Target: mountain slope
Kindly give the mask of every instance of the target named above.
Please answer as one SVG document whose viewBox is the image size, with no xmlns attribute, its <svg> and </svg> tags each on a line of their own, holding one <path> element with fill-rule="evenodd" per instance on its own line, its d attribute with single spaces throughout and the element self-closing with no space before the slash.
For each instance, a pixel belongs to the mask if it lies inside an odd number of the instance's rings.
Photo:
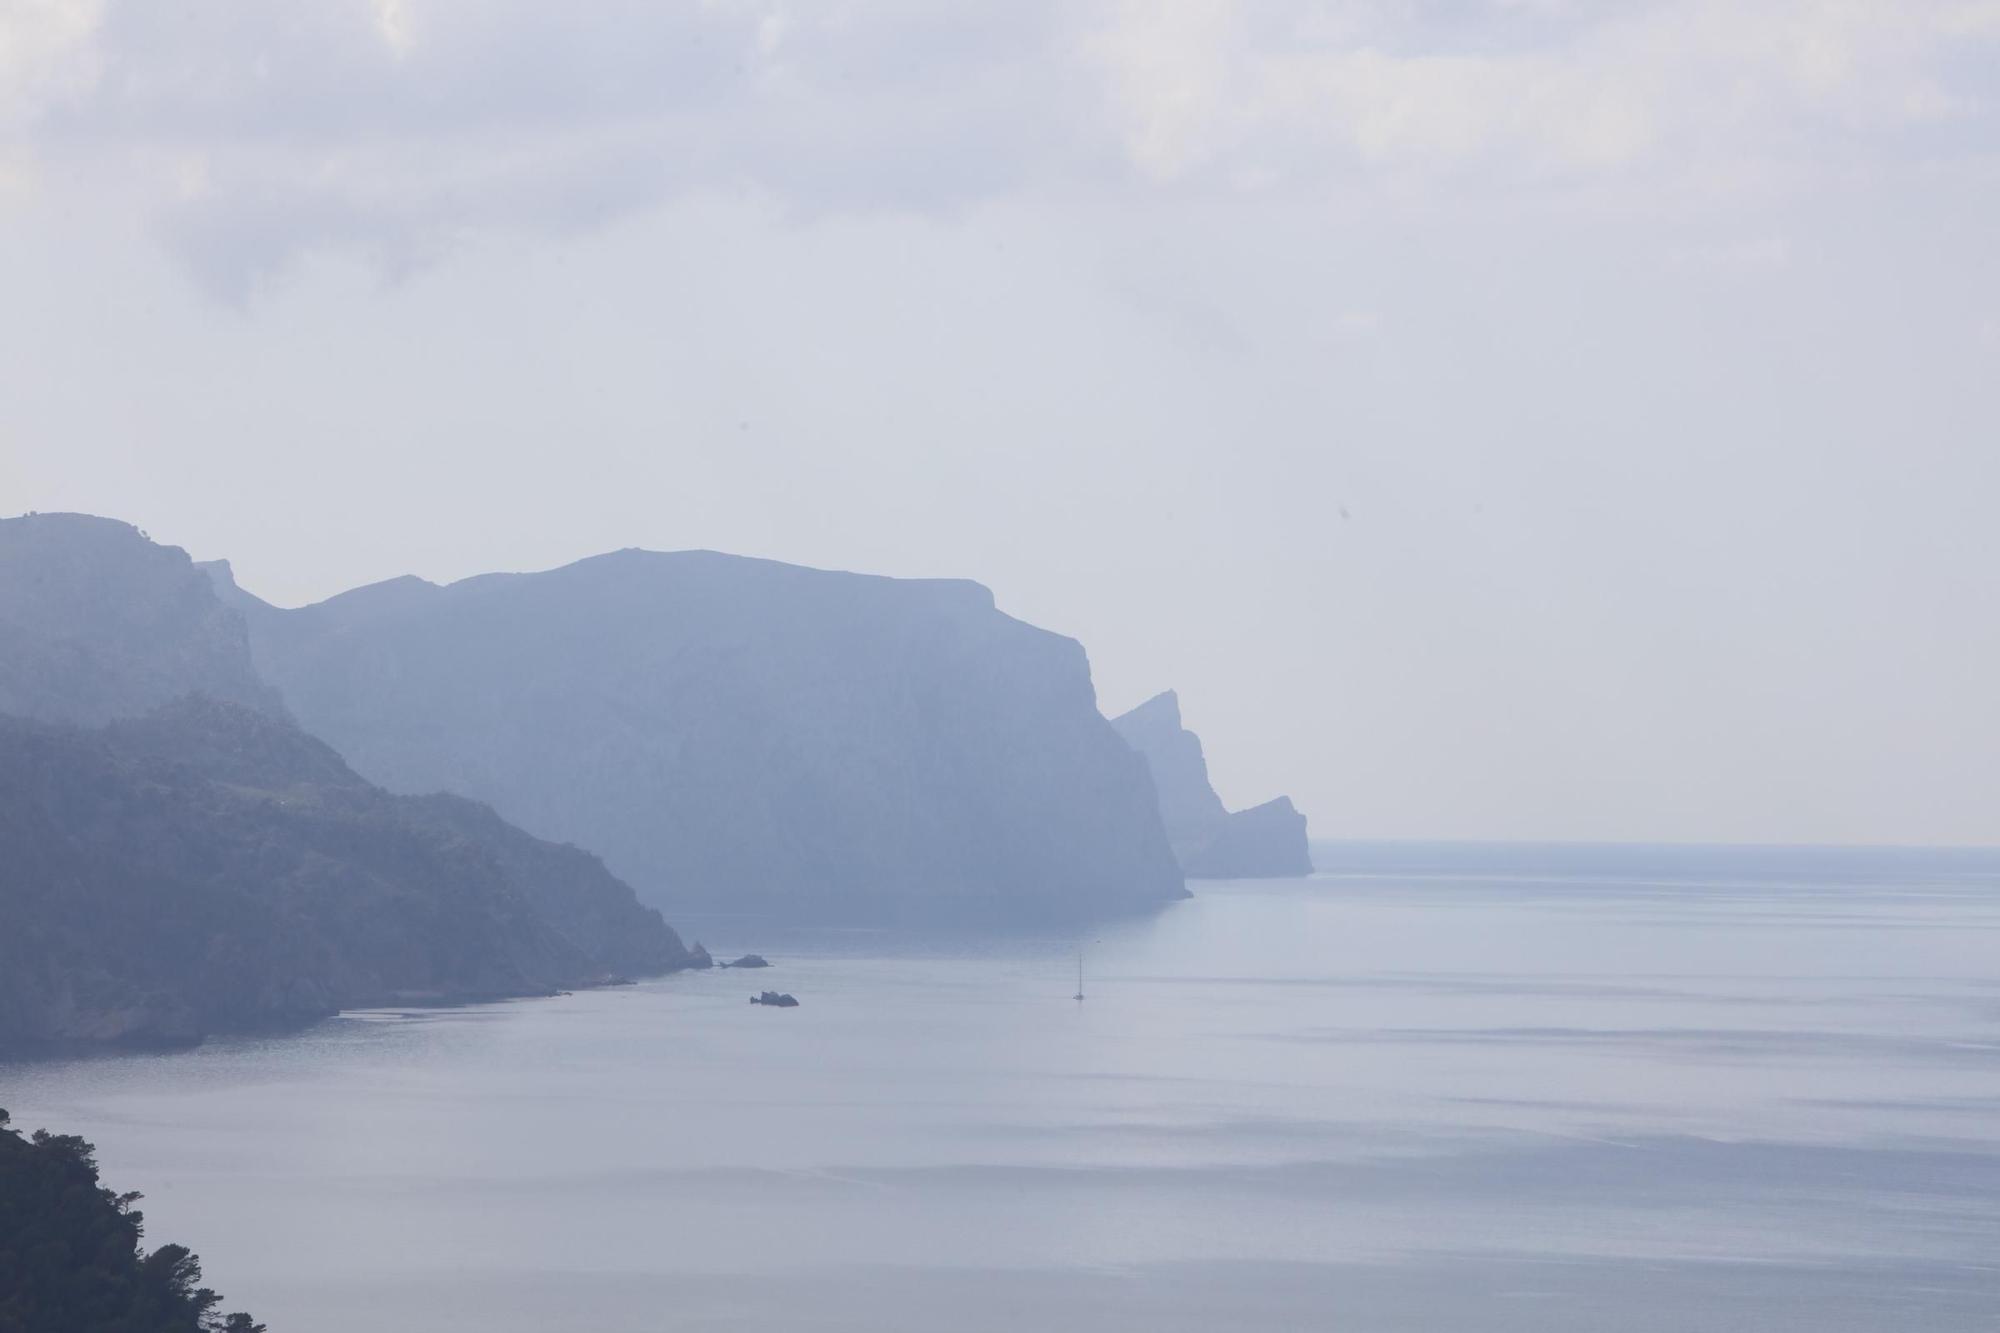
<svg viewBox="0 0 2000 1333">
<path fill-rule="evenodd" d="M 240 610 L 227 606 L 181 550 L 157 546 L 129 525 L 75 514 L 0 519 L 0 1045 L 15 1047 L 87 1042 L 191 1040 L 207 1032 L 297 1025 L 349 1004 L 525 994 L 704 962 L 590 854 L 534 839 L 476 803 L 452 796 L 392 796 L 359 778 L 332 750 L 299 730 L 255 670 Z"/>
<path fill-rule="evenodd" d="M 1162 815 L 1174 852 L 1187 875 L 1194 878 L 1284 877 L 1311 873 L 1305 819 L 1285 796 L 1244 810 L 1229 813 L 1212 787 L 1199 737 L 1183 726 L 1176 693 L 1168 690 L 1113 720 L 1114 728 L 1147 762 L 1157 789 Z"/>
<path fill-rule="evenodd" d="M 483 800 L 534 833 L 587 845 L 652 899 L 677 911 L 781 911 L 795 918 L 854 921 L 917 917 L 1037 920 L 1132 909 L 1182 896 L 1181 875 L 1165 840 L 1145 768 L 1099 716 L 1082 647 L 998 613 L 987 590 L 967 582 L 880 579 L 702 552 L 621 551 L 543 573 L 488 575 L 441 587 L 406 578 L 360 589 L 293 612 L 258 605 L 239 592 L 258 665 L 306 726 L 331 741 L 363 774 L 395 790 L 452 789 Z"/>
<path fill-rule="evenodd" d="M 33 1048 L 106 1042 L 156 1043 L 197 1039 L 206 1033 L 294 1027 L 348 1006 L 520 996 L 705 963 L 591 856 L 528 838 L 480 806 L 453 798 L 392 796 L 358 778 L 331 751 L 284 720 L 234 705 L 192 698 L 96 730 L 0 718 L 0 725 L 0 1018 L 0 1047 Z"/>
</svg>

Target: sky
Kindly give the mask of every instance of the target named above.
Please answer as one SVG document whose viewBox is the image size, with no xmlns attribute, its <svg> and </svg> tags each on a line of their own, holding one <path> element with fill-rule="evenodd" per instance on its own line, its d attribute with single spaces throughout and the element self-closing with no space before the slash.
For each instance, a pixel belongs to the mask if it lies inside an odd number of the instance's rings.
<svg viewBox="0 0 2000 1333">
<path fill-rule="evenodd" d="M 981 580 L 1009 613 L 1083 640 L 1107 712 L 1175 687 L 1231 805 L 1291 793 L 1318 836 L 1963 844 L 2000 841 L 2000 1 L 1452 0 L 1337 3 L 743 2 L 0 0 L 0 512 L 78 510 L 124 517 L 285 605 L 388 577 L 545 568 L 612 547 L 713 548 L 827 567 Z"/>
</svg>

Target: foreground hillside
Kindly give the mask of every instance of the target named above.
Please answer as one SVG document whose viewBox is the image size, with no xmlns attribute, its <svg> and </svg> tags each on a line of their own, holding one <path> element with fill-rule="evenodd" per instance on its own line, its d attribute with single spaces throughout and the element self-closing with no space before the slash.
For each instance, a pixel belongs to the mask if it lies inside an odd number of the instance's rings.
<svg viewBox="0 0 2000 1333">
<path fill-rule="evenodd" d="M 294 1027 L 350 1006 L 527 995 L 706 963 L 589 854 L 535 840 L 462 798 L 392 796 L 357 777 L 331 750 L 282 720 L 234 705 L 191 699 L 95 730 L 0 718 L 0 942 L 0 1047 L 36 1049 L 104 1042 L 153 1043 L 195 1040 L 208 1033 Z"/>
<path fill-rule="evenodd" d="M 38 1131 L 26 1139 L 9 1127 L 9 1113 L 0 1109 L 0 1333 L 263 1333 L 264 1327 L 245 1313 L 216 1314 L 221 1297 L 201 1285 L 202 1271 L 197 1257 L 183 1246 L 168 1243 L 149 1253 L 141 1248 L 144 1216 L 133 1207 L 139 1194 L 115 1194 L 100 1183 L 93 1145 L 78 1137 Z"/>
<path fill-rule="evenodd" d="M 481 576 L 444 587 L 402 578 L 289 612 L 261 604 L 221 578 L 225 596 L 246 612 L 256 662 L 306 728 L 330 741 L 366 776 L 398 791 L 453 790 L 481 799 L 534 833 L 588 846 L 650 898 L 674 911 L 753 911 L 844 922 L 916 917 L 1027 921 L 1136 909 L 1184 895 L 1145 766 L 1099 714 L 1082 647 L 999 613 L 986 589 L 967 582 L 899 580 L 822 571 L 704 552 L 665 553 L 618 551 L 544 573 Z"/>
</svg>

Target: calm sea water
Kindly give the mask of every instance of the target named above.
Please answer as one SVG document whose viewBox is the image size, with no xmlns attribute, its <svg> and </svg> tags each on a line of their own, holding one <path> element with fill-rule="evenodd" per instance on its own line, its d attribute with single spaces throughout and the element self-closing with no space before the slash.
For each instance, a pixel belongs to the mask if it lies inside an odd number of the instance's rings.
<svg viewBox="0 0 2000 1333">
<path fill-rule="evenodd" d="M 195 1246 L 213 1283 L 283 1333 L 544 1333 L 548 1330 L 1579 1330 L 1980 1330 L 2000 1328 L 2000 855 L 1342 846 L 1312 880 L 1202 886 L 1196 899 L 1085 939 L 1089 999 L 1074 1003 L 1076 938 L 972 942 L 835 932 L 789 936 L 748 923 L 699 923 L 711 947 L 769 953 L 774 971 L 691 975 L 564 998 L 431 1012 L 353 1014 L 288 1039 L 216 1043 L 193 1052 L 0 1067 L 0 1098 L 22 1126 L 48 1125 L 96 1139 L 109 1183 L 144 1190 L 151 1235 Z M 768 984 L 800 995 L 796 1011 L 748 1006 L 746 994 Z"/>
</svg>

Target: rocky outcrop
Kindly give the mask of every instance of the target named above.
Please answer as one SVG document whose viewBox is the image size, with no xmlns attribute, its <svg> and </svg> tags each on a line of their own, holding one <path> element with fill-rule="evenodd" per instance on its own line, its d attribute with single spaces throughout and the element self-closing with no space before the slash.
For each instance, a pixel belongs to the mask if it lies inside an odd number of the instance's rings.
<svg viewBox="0 0 2000 1333">
<path fill-rule="evenodd" d="M 770 963 L 759 954 L 750 953 L 741 956 L 734 960 L 718 964 L 724 968 L 747 968 L 754 969 L 770 967 Z"/>
<path fill-rule="evenodd" d="M 1200 738 L 1182 726 L 1177 694 L 1167 690 L 1112 720 L 1113 729 L 1145 760 L 1153 781 L 1165 830 L 1176 857 L 1183 864 L 1206 847 L 1228 815 L 1225 806 L 1211 785 Z"/>
<path fill-rule="evenodd" d="M 1308 847 L 1306 817 L 1294 808 L 1289 798 L 1281 796 L 1265 803 L 1226 815 L 1207 844 L 1191 853 L 1184 869 L 1191 878 L 1214 878 L 1291 877 L 1311 874 L 1312 868 Z"/>
<path fill-rule="evenodd" d="M 704 552 L 660 553 L 626 550 L 537 574 L 492 574 L 441 587 L 406 578 L 359 589 L 299 610 L 276 610 L 230 589 L 247 614 L 255 660 L 305 727 L 329 740 L 362 774 L 396 791 L 454 790 L 483 801 L 536 835 L 586 846 L 670 912 L 780 913 L 792 919 L 1036 921 L 1139 909 L 1183 895 L 1182 876 L 1165 837 L 1144 765 L 1100 716 L 1082 647 L 999 613 L 986 589 L 968 582 L 874 578 Z"/>
<path fill-rule="evenodd" d="M 587 853 L 534 840 L 463 798 L 394 796 L 359 779 L 329 749 L 284 720 L 235 705 L 193 698 L 97 730 L 0 718 L 0 1004 L 0 1048 L 32 1050 L 97 1043 L 186 1043 L 209 1033 L 296 1027 L 345 1007 L 526 996 L 695 964 L 673 931 Z"/>
<path fill-rule="evenodd" d="M 1311 873 L 1305 818 L 1285 796 L 1238 812 L 1228 812 L 1211 785 L 1200 739 L 1182 724 L 1177 695 L 1168 690 L 1113 720 L 1113 727 L 1145 759 L 1154 780 L 1163 821 L 1176 856 L 1189 878 L 1286 877 Z"/>
</svg>

